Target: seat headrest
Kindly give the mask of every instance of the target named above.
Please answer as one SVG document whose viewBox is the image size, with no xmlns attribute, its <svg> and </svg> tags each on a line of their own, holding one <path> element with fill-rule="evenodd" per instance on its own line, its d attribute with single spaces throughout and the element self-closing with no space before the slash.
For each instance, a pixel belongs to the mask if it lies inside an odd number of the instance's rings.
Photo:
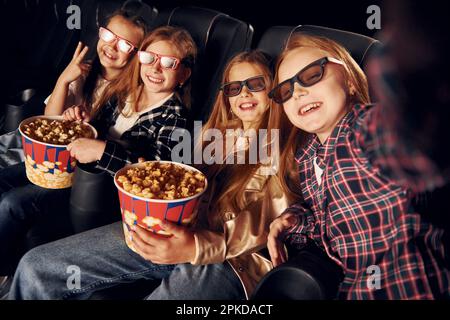
<svg viewBox="0 0 450 320">
<path fill-rule="evenodd" d="M 190 33 L 197 45 L 199 52 L 202 53 L 205 49 L 209 40 L 212 28 L 217 21 L 222 18 L 229 18 L 229 16 L 223 13 L 210 9 L 198 7 L 178 7 L 173 9 L 169 16 L 167 23 L 169 25 L 182 27 Z"/>
<path fill-rule="evenodd" d="M 253 29 L 249 24 L 234 18 L 228 15 L 211 9 L 187 6 L 189 7 L 177 7 L 170 12 L 167 17 L 167 25 L 182 27 L 190 33 L 198 48 L 198 58 L 194 67 L 191 95 L 192 99 L 192 114 L 194 119 L 206 119 L 213 103 L 220 84 L 222 72 L 226 64 L 230 58 L 239 52 L 246 50 L 250 47 L 253 34 Z"/>
<path fill-rule="evenodd" d="M 343 46 L 347 49 L 358 64 L 364 69 L 369 55 L 377 48 L 381 46 L 381 42 L 375 39 L 356 33 L 318 26 L 308 25 L 300 25 L 295 27 L 291 26 L 276 26 L 267 30 L 262 37 L 257 47 L 274 59 L 279 55 L 284 48 L 289 38 L 293 33 L 298 32 L 325 37 L 335 41 Z"/>
</svg>

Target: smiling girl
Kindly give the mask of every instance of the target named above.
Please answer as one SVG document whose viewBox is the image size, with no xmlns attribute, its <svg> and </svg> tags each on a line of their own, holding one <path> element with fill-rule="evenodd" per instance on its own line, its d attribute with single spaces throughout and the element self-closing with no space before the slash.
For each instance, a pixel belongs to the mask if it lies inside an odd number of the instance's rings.
<svg viewBox="0 0 450 320">
<path fill-rule="evenodd" d="M 444 263 L 443 232 L 415 211 L 414 192 L 384 174 L 386 167 L 382 167 L 384 150 L 393 146 L 385 134 L 382 123 L 375 117 L 378 106 L 368 105 L 367 80 L 359 66 L 341 46 L 329 39 L 305 35 L 295 34 L 289 41 L 277 64 L 276 86 L 269 94 L 279 105 L 281 117 L 272 117 L 272 126 L 285 128 L 290 134 L 287 145 L 282 154 L 280 175 L 285 179 L 297 176 L 297 189 L 303 200 L 292 206 L 272 223 L 268 243 L 269 251 L 274 264 L 279 265 L 287 259 L 281 242 L 285 241 L 300 249 L 311 239 L 333 260 L 344 270 L 344 278 L 339 288 L 338 299 L 430 299 L 448 296 L 450 287 L 449 272 Z M 373 270 L 380 271 L 373 275 Z"/>
<path fill-rule="evenodd" d="M 169 27 L 160 27 L 151 32 L 144 40 L 138 53 L 124 72 L 122 76 L 113 81 L 105 90 L 98 103 L 103 106 L 92 123 L 98 130 L 100 139 L 77 139 L 67 147 L 72 156 L 82 163 L 88 163 L 97 161 L 98 167 L 113 174 L 127 163 L 136 162 L 140 156 L 148 160 L 171 159 L 171 150 L 179 142 L 171 139 L 173 133 L 179 128 L 185 128 L 187 124 L 187 112 L 190 101 L 190 89 L 189 80 L 196 53 L 196 46 L 188 33 L 181 29 Z"/>
<path fill-rule="evenodd" d="M 119 9 L 108 18 L 105 26 L 99 28 L 99 38 L 96 49 L 97 55 L 92 64 L 84 60 L 89 48 L 80 42 L 77 47 L 70 63 L 59 77 L 52 93 L 46 100 L 45 115 L 60 115 L 70 107 L 74 107 L 65 113 L 65 117 L 70 120 L 93 118 L 99 107 L 99 99 L 108 83 L 119 76 L 135 54 L 144 37 L 147 30 L 146 23 L 142 17 L 138 16 L 132 11 L 124 9 Z"/>
</svg>

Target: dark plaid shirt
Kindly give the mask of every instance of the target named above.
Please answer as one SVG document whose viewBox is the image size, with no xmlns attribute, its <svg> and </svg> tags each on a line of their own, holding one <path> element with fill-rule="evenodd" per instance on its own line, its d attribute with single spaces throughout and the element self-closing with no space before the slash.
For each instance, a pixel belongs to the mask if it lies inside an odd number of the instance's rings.
<svg viewBox="0 0 450 320">
<path fill-rule="evenodd" d="M 340 122 L 322 146 L 315 135 L 296 155 L 304 201 L 294 205 L 286 210 L 298 213 L 298 223 L 288 234 L 289 243 L 300 248 L 308 239 L 312 239 L 325 250 L 328 255 L 343 268 L 345 276 L 338 293 L 339 299 L 430 299 L 448 295 L 450 290 L 449 272 L 444 266 L 444 250 L 441 239 L 443 231 L 434 227 L 414 211 L 413 204 L 414 195 L 411 190 L 399 184 L 397 180 L 387 178 L 385 173 L 392 159 L 383 157 L 380 150 L 389 149 L 394 145 L 389 136 L 384 135 L 377 111 L 382 106 L 366 106 L 356 105 Z M 319 166 L 324 170 L 321 185 L 317 183 L 313 161 L 317 157 Z M 427 163 L 422 163 L 424 172 Z M 372 272 L 379 271 L 379 277 Z"/>
<path fill-rule="evenodd" d="M 113 175 L 126 164 L 138 162 L 138 158 L 142 156 L 146 160 L 171 160 L 171 152 L 173 147 L 179 142 L 171 139 L 176 130 L 184 130 L 187 125 L 187 111 L 180 100 L 175 95 L 160 106 L 140 115 L 135 124 L 121 135 L 119 144 L 117 141 L 106 140 L 106 147 L 102 157 L 98 162 L 97 166 Z M 110 127 L 114 126 L 119 114 L 116 101 L 111 101 L 106 104 L 92 123 L 98 131 L 99 135 L 99 139 L 106 139 Z"/>
</svg>

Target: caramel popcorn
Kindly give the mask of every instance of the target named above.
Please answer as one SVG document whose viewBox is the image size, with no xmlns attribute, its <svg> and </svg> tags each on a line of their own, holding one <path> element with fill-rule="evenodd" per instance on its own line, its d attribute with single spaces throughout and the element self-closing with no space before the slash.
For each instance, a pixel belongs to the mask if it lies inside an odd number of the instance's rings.
<svg viewBox="0 0 450 320">
<path fill-rule="evenodd" d="M 77 139 L 82 137 L 87 138 L 94 138 L 94 133 L 88 125 L 78 121 L 54 120 L 47 119 L 41 118 L 43 119 L 37 119 L 27 124 L 23 124 L 21 129 L 24 134 L 29 137 L 40 142 L 48 143 L 58 145 L 66 145 Z"/>
<path fill-rule="evenodd" d="M 190 197 L 202 192 L 205 188 L 206 180 L 204 175 L 198 172 L 186 169 L 181 166 L 172 163 L 146 162 L 143 166 L 130 168 L 124 174 L 117 177 L 117 181 L 124 190 L 134 195 L 151 199 L 155 199 L 172 200 L 186 198 Z"/>
</svg>

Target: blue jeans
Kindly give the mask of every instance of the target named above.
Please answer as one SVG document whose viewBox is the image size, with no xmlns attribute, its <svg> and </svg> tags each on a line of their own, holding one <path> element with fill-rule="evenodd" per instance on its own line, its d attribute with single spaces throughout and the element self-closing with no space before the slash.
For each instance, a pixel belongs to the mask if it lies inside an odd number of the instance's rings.
<svg viewBox="0 0 450 320">
<path fill-rule="evenodd" d="M 58 220 L 62 220 L 60 215 L 65 215 L 68 221 L 68 213 L 70 194 L 70 188 L 55 190 L 42 188 L 31 183 L 26 176 L 24 163 L 20 163 L 0 170 L 0 275 L 4 275 L 13 271 L 21 255 L 25 249 L 24 242 L 27 232 L 35 225 L 45 220 L 51 221 L 52 215 L 58 215 Z M 63 228 L 58 225 L 54 228 Z"/>
<path fill-rule="evenodd" d="M 158 265 L 144 259 L 129 249 L 125 243 L 121 221 L 106 226 L 95 229 L 35 248 L 27 253 L 20 262 L 13 280 L 9 297 L 11 299 L 87 299 L 96 291 L 115 286 L 121 283 L 133 282 L 139 279 L 162 279 L 161 285 L 149 293 L 148 299 L 177 299 L 181 300 L 200 299 L 245 299 L 245 295 L 239 279 L 227 262 L 218 264 L 195 266 L 190 264 L 168 265 Z M 73 270 L 79 270 L 79 287 L 74 286 L 73 277 Z"/>
</svg>

